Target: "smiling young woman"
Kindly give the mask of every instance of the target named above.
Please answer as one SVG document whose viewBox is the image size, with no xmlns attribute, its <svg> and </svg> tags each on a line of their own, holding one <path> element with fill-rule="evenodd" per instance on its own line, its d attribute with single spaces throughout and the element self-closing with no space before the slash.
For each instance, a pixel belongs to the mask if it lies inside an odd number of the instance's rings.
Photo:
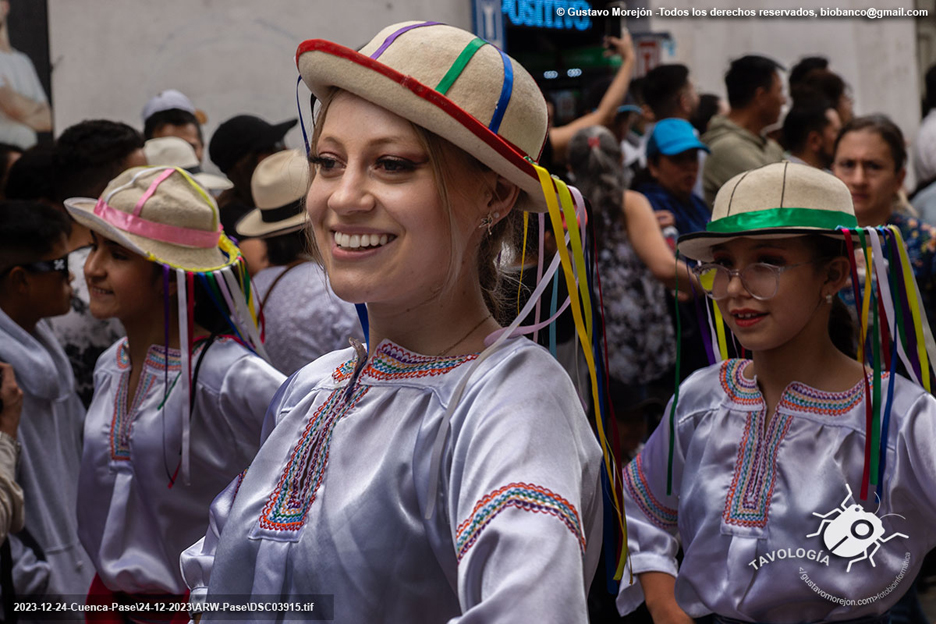
<svg viewBox="0 0 936 624">
<path fill-rule="evenodd" d="M 544 211 L 547 205 L 532 164 L 546 139 L 546 105 L 530 74 L 503 53 L 463 30 L 426 21 L 389 26 L 359 53 L 320 39 L 303 43 L 297 56 L 300 73 L 322 103 L 310 151 L 313 175 L 306 202 L 317 253 L 338 296 L 367 307 L 368 344 L 326 355 L 293 376 L 271 404 L 265 442 L 249 470 L 214 502 L 212 530 L 184 554 L 182 566 L 194 600 L 234 595 L 255 601 L 267 596 L 333 595 L 334 617 L 353 622 L 487 621 L 502 620 L 587 622 L 586 593 L 596 566 L 600 535 L 599 449 L 569 378 L 543 348 L 517 337 L 485 349 L 485 338 L 499 328 L 496 257 L 521 209 Z"/>
<path fill-rule="evenodd" d="M 737 341 L 752 354 L 750 360 L 730 359 L 696 372 L 681 385 L 670 411 L 670 423 L 659 426 L 637 459 L 624 469 L 625 501 L 635 584 L 622 583 L 617 606 L 625 614 L 645 601 L 655 622 L 688 623 L 711 614 L 716 622 L 884 622 L 903 591 L 888 589 L 895 580 L 912 579 L 936 539 L 926 528 L 936 519 L 936 467 L 929 458 L 936 433 L 936 400 L 925 389 L 894 373 L 872 374 L 862 362 L 846 355 L 855 336 L 839 342 L 832 316 L 838 293 L 856 272 L 848 254 L 852 241 L 879 235 L 875 230 L 859 232 L 849 190 L 842 182 L 816 168 L 784 162 L 736 175 L 719 191 L 708 230 L 679 238 L 680 253 L 703 262 L 694 269 L 706 294 L 715 301 Z M 890 281 L 880 259 L 873 266 L 893 294 L 901 296 L 899 279 Z M 881 422 L 875 415 L 880 395 L 891 398 Z M 895 270 L 909 270 L 898 256 L 887 258 Z M 675 557 L 681 544 L 685 556 L 679 564 Z M 868 344 L 881 340 L 872 330 Z M 892 242 L 881 233 L 882 246 Z"/>
</svg>

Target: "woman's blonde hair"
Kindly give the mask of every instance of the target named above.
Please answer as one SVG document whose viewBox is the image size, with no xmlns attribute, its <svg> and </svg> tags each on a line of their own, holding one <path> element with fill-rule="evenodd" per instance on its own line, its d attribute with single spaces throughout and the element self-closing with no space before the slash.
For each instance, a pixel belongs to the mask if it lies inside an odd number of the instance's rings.
<svg viewBox="0 0 936 624">
<path fill-rule="evenodd" d="M 412 122 L 409 122 L 422 146 L 426 151 L 449 227 L 451 253 L 449 260 L 449 280 L 441 286 L 443 291 L 449 287 L 462 253 L 470 250 L 461 249 L 455 234 L 457 229 L 450 195 L 451 189 L 456 188 L 455 175 L 472 175 L 479 185 L 490 186 L 487 174 L 491 169 L 449 141 Z M 483 297 L 488 309 L 502 325 L 514 319 L 508 314 L 506 278 L 498 266 L 501 253 L 517 255 L 521 244 L 522 216 L 518 210 L 512 210 L 493 226 L 490 235 L 483 235 L 477 251 L 477 270 Z M 316 156 L 316 149 L 329 107 L 340 90 L 334 89 L 323 99 L 315 121 L 311 142 L 310 158 Z M 313 230 L 307 229 L 310 255 L 321 265 L 322 257 L 315 240 Z M 310 173 L 310 185 L 316 174 L 314 168 Z M 493 194 L 497 189 L 490 188 Z"/>
</svg>

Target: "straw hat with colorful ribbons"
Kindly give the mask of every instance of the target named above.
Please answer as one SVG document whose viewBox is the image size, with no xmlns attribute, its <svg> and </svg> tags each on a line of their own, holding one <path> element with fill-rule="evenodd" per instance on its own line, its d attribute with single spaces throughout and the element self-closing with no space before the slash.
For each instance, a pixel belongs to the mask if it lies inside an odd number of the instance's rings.
<svg viewBox="0 0 936 624">
<path fill-rule="evenodd" d="M 388 26 L 358 51 L 321 39 L 304 41 L 297 50 L 297 63 L 302 79 L 315 96 L 324 100 L 336 89 L 345 90 L 382 107 L 446 139 L 521 188 L 517 206 L 524 211 L 524 250 L 530 212 L 548 213 L 554 233 L 563 233 L 563 220 L 568 226 L 565 245 L 560 244 L 558 255 L 544 274 L 543 243 L 545 215 L 539 215 L 540 257 L 537 288 L 512 325 L 490 339 L 491 345 L 474 361 L 472 372 L 507 336 L 538 331 L 552 321 L 540 322 L 540 297 L 560 265 L 567 283 L 573 317 L 592 381 L 592 401 L 596 414 L 596 425 L 604 454 L 604 477 L 623 537 L 620 547 L 610 544 L 611 557 L 619 559 L 617 578 L 622 574 L 626 553 L 626 533 L 621 496 L 621 480 L 605 430 L 608 425 L 601 347 L 596 341 L 594 327 L 601 322 L 600 307 L 591 305 L 590 284 L 595 281 L 594 254 L 578 225 L 584 221 L 584 202 L 580 194 L 536 164 L 547 138 L 547 111 L 545 99 L 531 75 L 503 51 L 465 30 L 434 22 L 408 22 Z M 433 472 L 436 476 L 451 414 L 458 400 L 452 402 L 433 450 Z M 433 514 L 438 482 L 431 483 L 427 516 Z M 525 328 L 518 327 L 522 319 L 535 311 L 535 324 Z M 458 398 L 470 376 L 470 370 L 455 393 Z M 359 310 L 366 329 L 366 311 Z"/>
</svg>

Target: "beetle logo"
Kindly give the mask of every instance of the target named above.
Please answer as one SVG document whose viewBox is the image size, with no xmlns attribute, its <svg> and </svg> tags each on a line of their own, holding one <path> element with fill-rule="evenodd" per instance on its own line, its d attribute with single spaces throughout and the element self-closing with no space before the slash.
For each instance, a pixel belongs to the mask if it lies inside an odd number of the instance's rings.
<svg viewBox="0 0 936 624">
<path fill-rule="evenodd" d="M 823 519 L 818 530 L 806 538 L 822 535 L 823 542 L 830 552 L 842 558 L 851 558 L 846 569 L 847 574 L 854 563 L 866 559 L 875 567 L 874 556 L 882 544 L 896 537 L 909 538 L 905 534 L 895 533 L 883 538 L 885 532 L 881 519 L 888 516 L 905 517 L 898 514 L 887 514 L 878 518 L 875 513 L 866 512 L 859 504 L 846 504 L 854 497 L 850 488 L 846 483 L 848 495 L 839 506 L 824 514 L 813 511 L 813 515 Z"/>
</svg>

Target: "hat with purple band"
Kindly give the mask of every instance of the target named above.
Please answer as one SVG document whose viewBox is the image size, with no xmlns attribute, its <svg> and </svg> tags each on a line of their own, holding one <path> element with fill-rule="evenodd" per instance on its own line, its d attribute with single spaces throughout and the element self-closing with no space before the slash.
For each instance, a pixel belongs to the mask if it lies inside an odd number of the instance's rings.
<svg viewBox="0 0 936 624">
<path fill-rule="evenodd" d="M 407 22 L 387 27 L 359 51 L 320 39 L 304 41 L 297 50 L 297 65 L 303 80 L 316 97 L 324 100 L 334 88 L 343 89 L 380 106 L 446 139 L 520 187 L 522 193 L 516 205 L 523 210 L 545 212 L 547 208 L 540 180 L 532 162 L 538 159 L 547 138 L 547 112 L 545 100 L 531 75 L 519 64 L 498 48 L 464 30 L 435 22 Z"/>
</svg>

